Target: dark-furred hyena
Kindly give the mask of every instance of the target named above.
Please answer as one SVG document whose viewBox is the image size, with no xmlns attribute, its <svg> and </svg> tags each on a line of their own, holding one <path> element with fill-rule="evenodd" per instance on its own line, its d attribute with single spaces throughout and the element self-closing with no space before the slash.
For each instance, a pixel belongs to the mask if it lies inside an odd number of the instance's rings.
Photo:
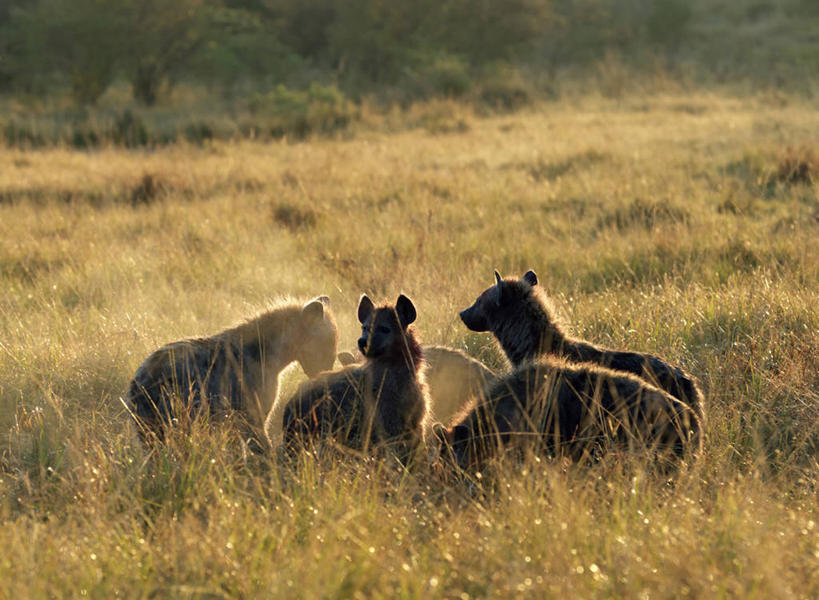
<svg viewBox="0 0 819 600">
<path fill-rule="evenodd" d="M 703 395 L 691 375 L 655 356 L 644 353 L 606 349 L 567 335 L 554 317 L 554 312 L 546 295 L 538 283 L 536 274 L 530 270 L 520 280 L 503 278 L 495 271 L 496 283 L 481 294 L 472 306 L 462 311 L 459 316 L 470 330 L 480 332 L 491 331 L 499 341 L 509 359 L 515 366 L 544 355 L 553 355 L 575 363 L 589 362 L 615 370 L 633 374 L 664 390 L 693 409 L 699 419 L 704 423 L 705 416 Z"/>
<path fill-rule="evenodd" d="M 445 451 L 464 469 L 481 469 L 488 459 L 499 456 L 508 449 L 529 449 L 544 455 L 565 454 L 577 460 L 598 455 L 610 448 L 640 452 L 652 452 L 662 462 L 680 457 L 694 457 L 699 453 L 701 444 L 698 418 L 690 408 L 670 395 L 635 376 L 589 364 L 572 364 L 560 359 L 547 357 L 525 364 L 512 373 L 499 379 L 488 391 L 487 397 L 448 430 L 436 425 L 434 430 Z"/>
<path fill-rule="evenodd" d="M 363 295 L 358 306 L 358 318 L 362 325 L 362 335 L 357 343 L 365 358 L 364 363 L 349 366 L 341 370 L 324 374 L 312 381 L 304 382 L 287 404 L 283 419 L 283 439 L 285 447 L 292 450 L 323 440 L 330 440 L 351 448 L 365 452 L 387 447 L 405 464 L 409 464 L 423 446 L 425 422 L 428 414 L 428 399 L 424 383 L 422 350 L 411 324 L 416 320 L 416 309 L 408 297 L 400 295 L 394 307 L 387 305 L 376 308 L 367 296 Z"/>
<path fill-rule="evenodd" d="M 309 377 L 333 367 L 337 346 L 337 330 L 327 297 L 323 296 L 303 305 L 291 304 L 266 312 L 243 324 L 210 337 L 181 340 L 162 347 L 149 356 L 138 369 L 129 387 L 127 399 L 137 423 L 143 441 L 164 439 L 164 428 L 178 418 L 190 418 L 206 410 L 212 415 L 236 411 L 243 415 L 257 442 L 265 442 L 265 420 L 276 397 L 279 376 L 284 367 L 297 360 Z"/>
<path fill-rule="evenodd" d="M 426 364 L 425 377 L 430 403 L 430 418 L 441 423 L 450 423 L 452 418 L 472 406 L 479 400 L 484 398 L 486 390 L 497 380 L 498 375 L 479 361 L 460 350 L 438 345 L 422 345 L 422 351 Z M 350 352 L 339 352 L 338 361 L 345 366 L 358 362 L 356 356 Z"/>
</svg>

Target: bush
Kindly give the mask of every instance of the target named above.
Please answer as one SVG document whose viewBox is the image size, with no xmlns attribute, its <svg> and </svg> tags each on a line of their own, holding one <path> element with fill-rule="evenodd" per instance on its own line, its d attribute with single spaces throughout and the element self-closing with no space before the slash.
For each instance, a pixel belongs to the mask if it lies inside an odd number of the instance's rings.
<svg viewBox="0 0 819 600">
<path fill-rule="evenodd" d="M 345 128 L 354 120 L 356 113 L 352 103 L 334 86 L 324 86 L 314 82 L 307 90 L 303 91 L 290 89 L 281 85 L 269 93 L 256 96 L 251 103 L 251 110 L 267 120 L 270 133 L 276 137 L 291 136 L 302 138 L 312 133 L 331 133 Z"/>
<path fill-rule="evenodd" d="M 70 141 L 71 146 L 80 149 L 84 149 L 96 147 L 100 141 L 98 133 L 94 129 L 81 126 L 75 126 L 71 132 Z"/>
<path fill-rule="evenodd" d="M 496 110 L 505 111 L 513 111 L 521 108 L 531 102 L 532 94 L 530 86 L 526 83 L 518 70 L 506 64 L 500 64 L 493 67 L 483 80 L 479 88 L 479 98 L 481 102 Z"/>
<path fill-rule="evenodd" d="M 214 139 L 215 135 L 213 128 L 207 123 L 202 121 L 188 123 L 184 128 L 183 133 L 185 139 L 189 142 L 200 145 L 213 139 Z"/>
<path fill-rule="evenodd" d="M 410 126 L 423 128 L 430 133 L 435 134 L 462 133 L 470 130 L 471 113 L 463 105 L 450 100 L 433 100 L 414 105 L 410 108 L 407 115 L 407 121 Z"/>
<path fill-rule="evenodd" d="M 278 225 L 291 231 L 295 231 L 314 228 L 318 221 L 318 216 L 316 212 L 309 207 L 303 208 L 287 203 L 283 203 L 273 207 L 273 221 Z"/>
<path fill-rule="evenodd" d="M 117 144 L 125 145 L 127 147 L 135 147 L 148 145 L 149 139 L 147 128 L 143 120 L 129 109 L 124 111 L 120 117 L 115 122 L 113 127 L 112 136 L 113 141 Z"/>
<path fill-rule="evenodd" d="M 10 147 L 33 148 L 44 146 L 46 142 L 45 137 L 31 126 L 22 124 L 14 121 L 9 121 L 3 127 L 3 136 L 5 144 Z"/>
<path fill-rule="evenodd" d="M 819 157 L 809 148 L 801 147 L 803 148 L 788 148 L 786 152 L 780 157 L 776 171 L 776 179 L 789 185 L 798 184 L 806 184 L 810 185 L 816 180 L 819 175 Z"/>
<path fill-rule="evenodd" d="M 469 92 L 473 84 L 467 63 L 459 57 L 445 54 L 436 56 L 417 70 L 413 79 L 420 96 L 425 97 L 437 96 L 460 97 Z"/>
</svg>

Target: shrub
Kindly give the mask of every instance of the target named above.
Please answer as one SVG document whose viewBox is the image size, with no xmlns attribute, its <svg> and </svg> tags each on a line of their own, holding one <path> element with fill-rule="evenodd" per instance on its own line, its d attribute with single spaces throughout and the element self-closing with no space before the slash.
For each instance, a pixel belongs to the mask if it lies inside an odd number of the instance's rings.
<svg viewBox="0 0 819 600">
<path fill-rule="evenodd" d="M 478 97 L 481 102 L 496 110 L 505 111 L 513 111 L 523 107 L 531 102 L 532 94 L 530 86 L 526 83 L 518 70 L 506 64 L 500 64 L 494 66 L 485 77 L 479 87 Z"/>
<path fill-rule="evenodd" d="M 133 188 L 130 193 L 129 199 L 132 205 L 149 204 L 153 202 L 160 194 L 166 190 L 166 184 L 152 174 L 145 174 Z"/>
<path fill-rule="evenodd" d="M 303 91 L 290 89 L 282 85 L 277 86 L 273 91 L 257 96 L 251 103 L 251 110 L 268 120 L 270 133 L 275 137 L 290 136 L 302 138 L 312 133 L 330 133 L 346 128 L 355 117 L 355 111 L 351 102 L 334 86 L 324 86 L 314 82 L 307 90 Z"/>
<path fill-rule="evenodd" d="M 410 126 L 419 127 L 433 134 L 462 133 L 470 130 L 471 113 L 464 106 L 449 100 L 434 100 L 414 105 L 408 111 L 407 120 Z"/>
<path fill-rule="evenodd" d="M 811 148 L 788 148 L 779 161 L 776 172 L 776 179 L 787 184 L 812 184 L 819 174 L 819 156 L 818 158 Z"/>
<path fill-rule="evenodd" d="M 276 224 L 289 230 L 294 231 L 313 228 L 317 224 L 318 218 L 316 212 L 309 208 L 304 208 L 287 203 L 283 203 L 273 207 L 273 219 Z"/>
<path fill-rule="evenodd" d="M 213 139 L 215 135 L 212 127 L 203 121 L 187 123 L 183 131 L 184 138 L 188 141 L 195 144 L 202 144 Z"/>
<path fill-rule="evenodd" d="M 83 149 L 96 147 L 100 141 L 98 133 L 92 128 L 88 128 L 80 126 L 75 126 L 71 134 L 70 143 L 74 148 Z"/>
<path fill-rule="evenodd" d="M 32 126 L 23 124 L 13 121 L 9 121 L 3 127 L 3 137 L 6 145 L 13 147 L 34 148 L 42 146 L 46 143 L 45 137 Z"/>
<path fill-rule="evenodd" d="M 118 119 L 114 123 L 112 134 L 112 138 L 115 143 L 123 145 L 127 147 L 135 147 L 148 145 L 149 139 L 147 128 L 143 120 L 129 109 L 126 109 Z"/>
<path fill-rule="evenodd" d="M 456 56 L 448 55 L 438 56 L 418 70 L 416 80 L 424 96 L 435 96 L 460 97 L 467 93 L 473 85 L 466 62 Z"/>
</svg>

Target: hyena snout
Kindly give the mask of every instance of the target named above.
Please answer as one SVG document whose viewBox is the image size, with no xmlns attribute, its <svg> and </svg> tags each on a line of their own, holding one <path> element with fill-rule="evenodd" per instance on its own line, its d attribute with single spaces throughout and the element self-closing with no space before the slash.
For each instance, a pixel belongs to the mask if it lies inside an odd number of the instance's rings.
<svg viewBox="0 0 819 600">
<path fill-rule="evenodd" d="M 468 329 L 478 332 L 484 332 L 489 330 L 487 319 L 482 313 L 476 303 L 475 305 L 463 310 L 459 314 L 460 318 Z"/>
<path fill-rule="evenodd" d="M 392 337 L 383 335 L 378 332 L 369 331 L 362 334 L 358 341 L 358 348 L 365 357 L 372 358 L 380 356 L 389 351 L 389 347 L 393 341 Z"/>
<path fill-rule="evenodd" d="M 358 340 L 358 347 L 362 354 L 366 356 L 366 352 L 368 343 L 368 336 L 366 335 L 362 335 Z"/>
</svg>

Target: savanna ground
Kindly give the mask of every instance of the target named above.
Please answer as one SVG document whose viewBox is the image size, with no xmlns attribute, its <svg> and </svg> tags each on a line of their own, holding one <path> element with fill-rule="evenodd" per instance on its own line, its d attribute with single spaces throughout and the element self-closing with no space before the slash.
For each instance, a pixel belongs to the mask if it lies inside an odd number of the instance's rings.
<svg viewBox="0 0 819 600">
<path fill-rule="evenodd" d="M 341 139 L 311 139 L 301 143 L 236 141 L 135 150 L 0 149 L 0 421 L 3 431 L 0 470 L 0 597 L 511 597 L 676 597 L 817 598 L 819 594 L 819 203 L 816 160 L 809 150 L 819 137 L 819 114 L 804 100 L 771 95 L 743 99 L 700 93 L 550 102 L 514 115 L 480 118 L 452 104 L 457 126 L 392 132 L 367 128 Z M 489 336 L 468 334 L 456 314 L 492 281 L 493 267 L 509 276 L 533 267 L 575 333 L 605 345 L 654 352 L 696 374 L 707 396 L 709 425 L 704 455 L 669 481 L 628 459 L 587 466 L 545 461 L 511 465 L 489 485 L 443 482 L 431 471 L 404 474 L 378 463 L 310 466 L 297 475 L 280 470 L 275 457 L 245 457 L 229 432 L 196 430 L 148 458 L 120 400 L 138 364 L 157 346 L 180 337 L 213 333 L 252 315 L 280 296 L 330 295 L 341 331 L 340 349 L 351 348 L 358 334 L 355 306 L 361 292 L 390 302 L 402 291 L 415 300 L 422 340 L 459 347 L 498 367 L 502 360 Z M 285 374 L 284 395 L 303 375 L 298 367 Z"/>
</svg>

